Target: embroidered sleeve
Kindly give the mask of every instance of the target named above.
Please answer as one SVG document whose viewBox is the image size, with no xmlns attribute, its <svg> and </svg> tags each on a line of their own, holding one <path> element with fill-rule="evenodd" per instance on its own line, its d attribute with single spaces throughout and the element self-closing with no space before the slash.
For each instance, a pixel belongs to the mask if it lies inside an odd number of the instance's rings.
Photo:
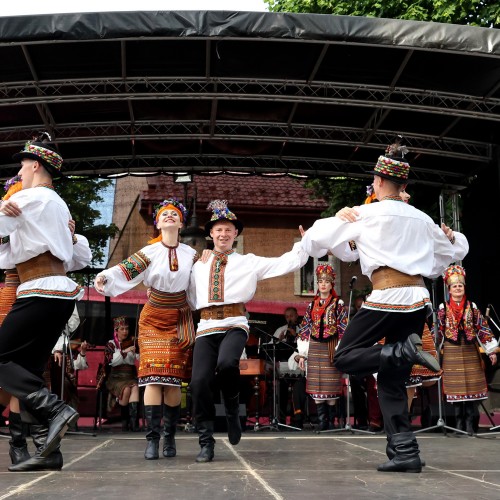
<svg viewBox="0 0 500 500">
<path fill-rule="evenodd" d="M 338 339 L 341 340 L 344 334 L 345 330 L 347 326 L 347 311 L 343 301 L 339 299 L 338 303 L 337 312 L 337 327 Z"/>
<path fill-rule="evenodd" d="M 495 339 L 491 329 L 488 324 L 486 319 L 477 307 L 476 304 L 472 303 L 473 312 L 474 318 L 474 325 L 478 336 L 480 340 L 484 345 L 490 342 Z"/>
<path fill-rule="evenodd" d="M 128 281 L 130 281 L 136 277 L 144 272 L 150 264 L 151 260 L 142 252 L 140 251 L 135 253 L 123 261 L 118 265 Z"/>
</svg>

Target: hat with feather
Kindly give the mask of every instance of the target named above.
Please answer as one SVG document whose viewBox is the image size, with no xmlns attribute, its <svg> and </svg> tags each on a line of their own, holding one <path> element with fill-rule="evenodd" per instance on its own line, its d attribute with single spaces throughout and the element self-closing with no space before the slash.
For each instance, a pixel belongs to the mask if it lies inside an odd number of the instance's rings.
<svg viewBox="0 0 500 500">
<path fill-rule="evenodd" d="M 50 135 L 45 131 L 26 143 L 23 150 L 18 153 L 15 153 L 12 157 L 14 161 L 21 161 L 26 158 L 32 159 L 38 161 L 42 164 L 52 177 L 58 177 L 62 176 L 61 170 L 63 161 L 63 159 L 55 149 L 55 147 L 51 144 L 52 140 Z"/>
<path fill-rule="evenodd" d="M 392 144 L 387 147 L 384 155 L 379 156 L 377 163 L 373 171 L 369 172 L 370 173 L 389 180 L 395 183 L 402 184 L 407 184 L 410 167 L 410 165 L 404 158 L 408 152 L 408 148 L 401 144 L 402 136 L 398 136 L 397 140 Z"/>
<path fill-rule="evenodd" d="M 210 232 L 213 226 L 218 222 L 226 221 L 231 223 L 235 226 L 238 231 L 238 234 L 241 234 L 243 230 L 243 224 L 239 221 L 234 213 L 230 211 L 227 205 L 227 200 L 212 200 L 207 207 L 207 210 L 212 210 L 212 214 L 211 218 L 205 225 L 205 231 L 207 236 L 210 236 Z"/>
</svg>

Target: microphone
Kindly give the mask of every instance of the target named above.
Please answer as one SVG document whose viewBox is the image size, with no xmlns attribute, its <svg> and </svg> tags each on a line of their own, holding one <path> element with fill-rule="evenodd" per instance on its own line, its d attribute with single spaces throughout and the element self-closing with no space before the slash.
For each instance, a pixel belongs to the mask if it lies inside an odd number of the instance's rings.
<svg viewBox="0 0 500 500">
<path fill-rule="evenodd" d="M 349 283 L 349 287 L 352 288 L 354 284 L 357 279 L 357 276 L 353 276 L 350 281 Z"/>
<path fill-rule="evenodd" d="M 490 313 L 490 305 L 488 305 L 487 309 L 486 307 L 485 317 L 488 319 L 489 319 Z"/>
</svg>

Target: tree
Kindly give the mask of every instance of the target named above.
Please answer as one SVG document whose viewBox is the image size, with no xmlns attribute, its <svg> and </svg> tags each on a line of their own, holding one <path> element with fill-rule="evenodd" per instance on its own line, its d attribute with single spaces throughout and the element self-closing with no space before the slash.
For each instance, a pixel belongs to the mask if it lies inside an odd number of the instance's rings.
<svg viewBox="0 0 500 500">
<path fill-rule="evenodd" d="M 394 0 L 357 0 L 353 1 L 345 0 L 264 0 L 269 6 L 269 10 L 273 12 L 285 12 L 310 13 L 361 16 L 436 22 L 489 27 L 500 27 L 500 3 L 496 0 L 416 0 L 412 1 Z"/>
<path fill-rule="evenodd" d="M 112 181 L 108 180 L 92 179 L 73 177 L 68 176 L 54 182 L 54 188 L 67 204 L 74 220 L 76 221 L 76 232 L 87 237 L 93 255 L 92 266 L 97 267 L 102 265 L 101 263 L 104 257 L 104 249 L 107 243 L 108 239 L 114 237 L 119 231 L 118 227 L 113 223 L 109 225 L 101 224 L 96 224 L 96 222 L 101 216 L 101 212 L 95 208 L 95 204 L 103 201 L 102 194 L 103 190 L 111 185 Z"/>
</svg>

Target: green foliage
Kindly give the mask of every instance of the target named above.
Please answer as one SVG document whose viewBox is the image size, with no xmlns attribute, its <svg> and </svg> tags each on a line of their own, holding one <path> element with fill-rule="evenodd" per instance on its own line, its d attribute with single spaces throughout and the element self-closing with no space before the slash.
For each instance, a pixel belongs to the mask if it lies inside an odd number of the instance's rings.
<svg viewBox="0 0 500 500">
<path fill-rule="evenodd" d="M 436 22 L 489 27 L 500 27 L 500 4 L 498 0 L 365 0 L 263 0 L 268 4 L 270 12 L 279 12 L 313 13 L 386 18 Z"/>
<path fill-rule="evenodd" d="M 101 212 L 91 205 L 104 201 L 101 194 L 103 190 L 111 185 L 112 181 L 106 180 L 71 177 L 65 177 L 54 182 L 54 186 L 59 195 L 64 199 L 68 206 L 73 218 L 76 222 L 76 233 L 84 235 L 89 241 L 89 245 L 91 249 L 93 257 L 91 266 L 100 266 L 100 263 L 104 257 L 104 249 L 109 239 L 115 236 L 119 230 L 115 224 L 111 223 L 110 225 L 100 224 L 95 223 L 101 216 Z"/>
</svg>

